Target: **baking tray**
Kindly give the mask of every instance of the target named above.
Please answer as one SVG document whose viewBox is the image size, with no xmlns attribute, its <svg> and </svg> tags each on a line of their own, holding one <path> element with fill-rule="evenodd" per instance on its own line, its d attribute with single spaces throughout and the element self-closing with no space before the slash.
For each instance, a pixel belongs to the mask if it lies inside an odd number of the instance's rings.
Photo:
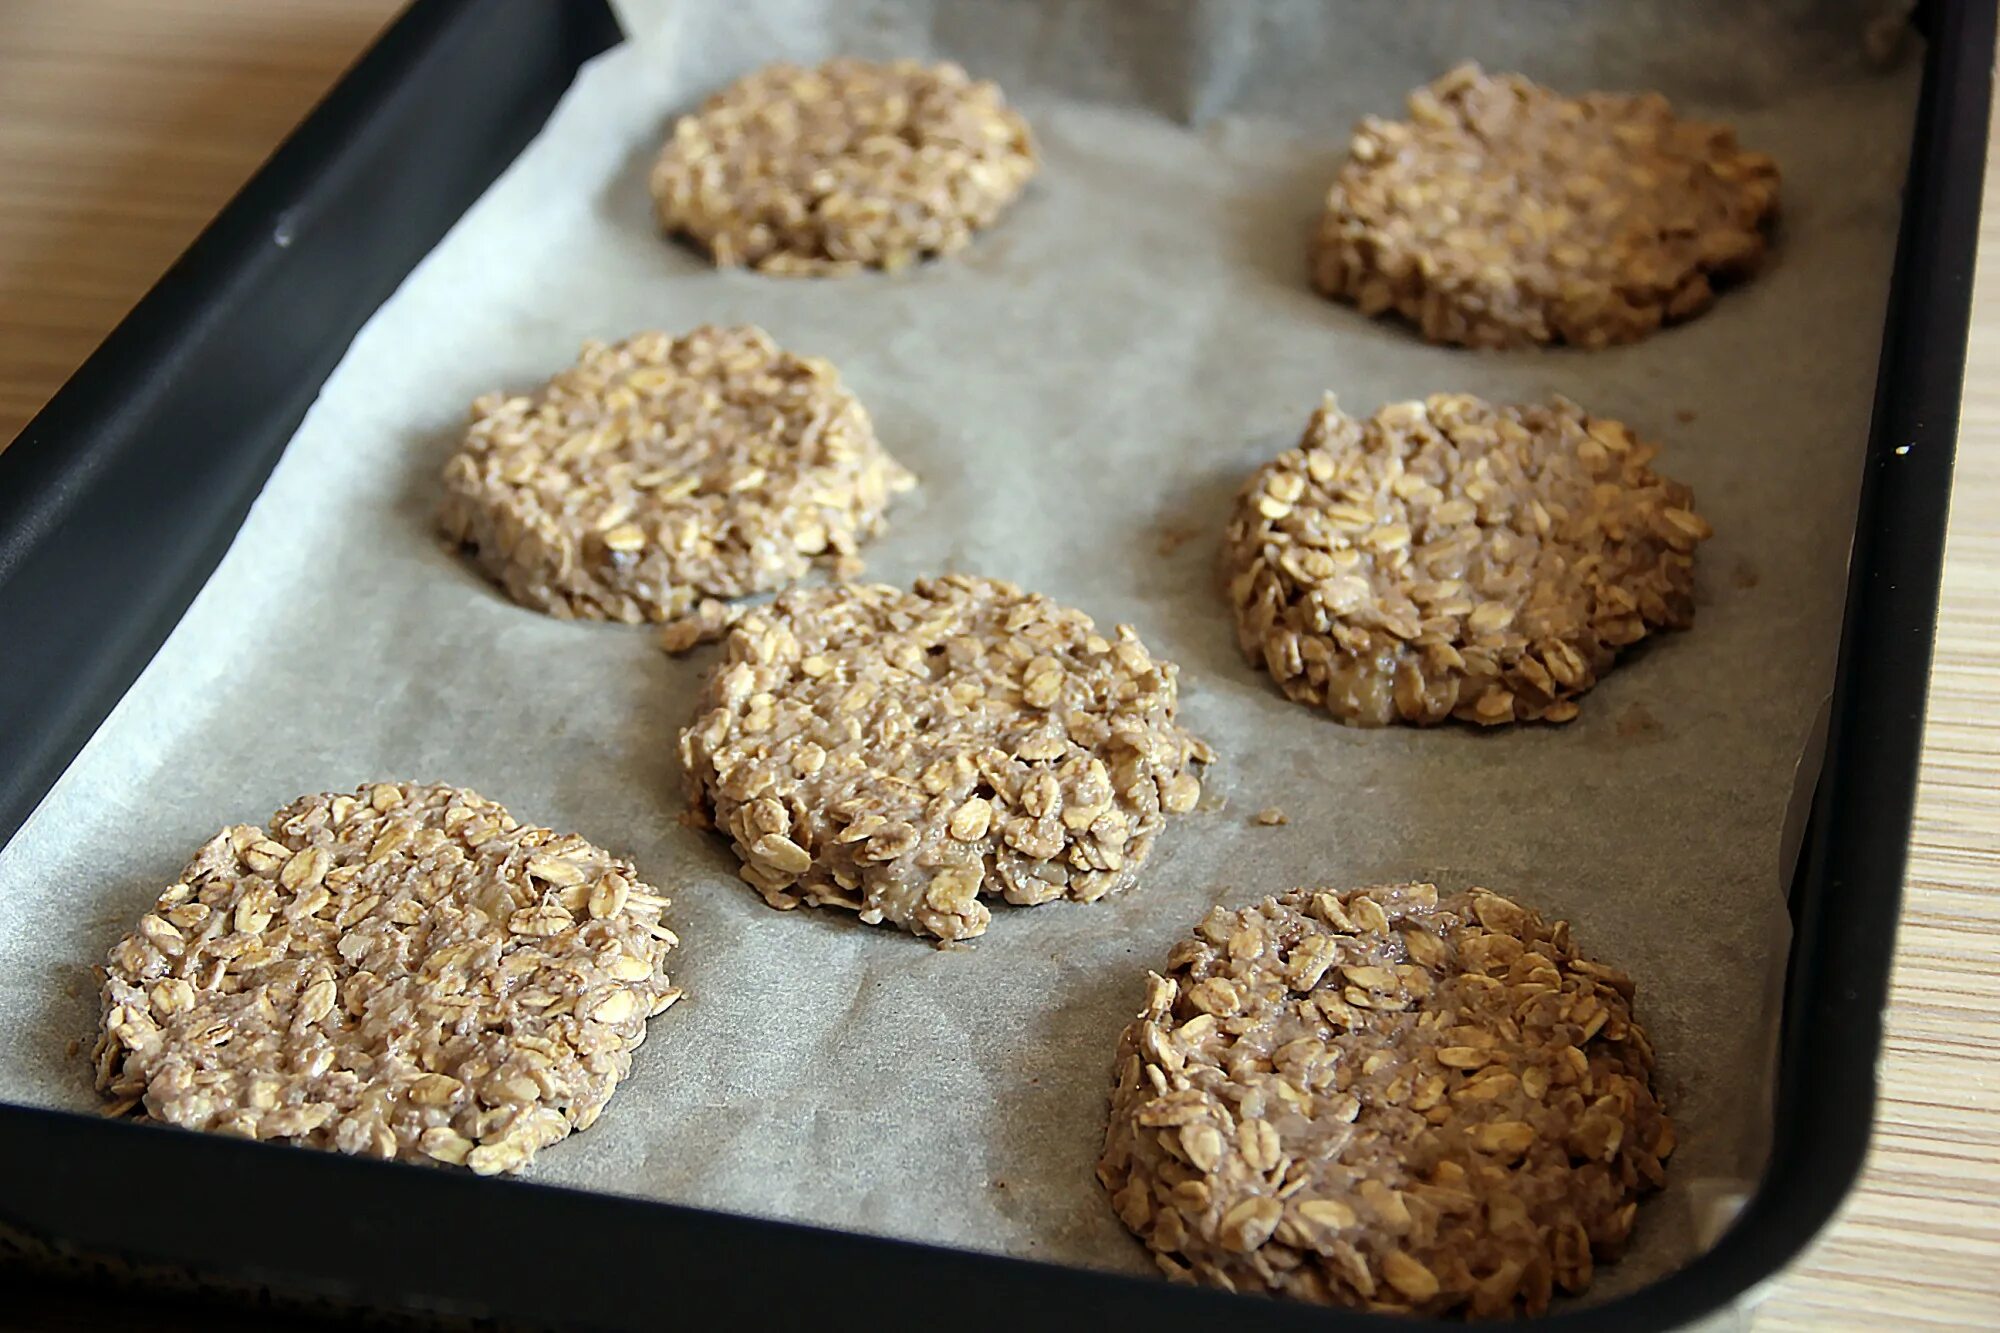
<svg viewBox="0 0 2000 1333">
<path fill-rule="evenodd" d="M 362 322 L 533 134 L 581 61 L 620 36 L 600 5 L 428 0 L 392 29 L 0 461 L 0 836 L 10 836 L 149 660 L 219 558 L 312 397 Z M 1253 1317 L 1270 1328 L 1355 1324 L 1357 1315 L 1256 1304 L 1162 1284 L 572 1191 L 491 1182 L 0 1105 L 0 1223 L 14 1244 L 45 1260 L 115 1264 L 119 1271 L 342 1304 L 566 1325 L 634 1326 L 676 1317 L 787 1319 L 826 1309 L 862 1310 L 886 1325 L 933 1321 L 936 1293 L 978 1282 L 974 1323 Z M 1780 1134 L 1762 1188 L 1716 1247 L 1644 1292 L 1553 1316 L 1554 1323 L 1665 1327 L 1725 1304 L 1797 1251 L 1850 1185 L 1866 1141 L 1873 1069 L 1913 789 L 1963 351 L 1985 127 L 1993 6 L 1938 3 L 1918 15 L 1930 40 L 1858 525 L 1827 752 L 1792 896 L 1795 930 L 1778 1088 Z M 255 1187 L 171 1200 L 172 1214 L 124 1205 L 136 1182 L 255 1179 Z M 282 1226 L 245 1198 L 282 1202 Z M 764 1265 L 782 1265 L 785 1281 L 760 1281 Z"/>
</svg>

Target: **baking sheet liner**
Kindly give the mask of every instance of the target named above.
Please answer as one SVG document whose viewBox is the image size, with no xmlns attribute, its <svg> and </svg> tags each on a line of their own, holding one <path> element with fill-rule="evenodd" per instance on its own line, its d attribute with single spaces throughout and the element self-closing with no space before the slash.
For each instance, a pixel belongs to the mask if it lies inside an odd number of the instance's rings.
<svg viewBox="0 0 2000 1333">
<path fill-rule="evenodd" d="M 541 135 L 372 319 L 325 387 L 220 567 L 150 667 L 0 858 L 0 1098 L 87 1110 L 95 963 L 215 828 L 263 818 L 297 794 L 390 777 L 454 782 L 627 853 L 672 895 L 687 1002 L 661 1019 L 601 1124 L 543 1154 L 531 1179 L 1105 1268 L 1150 1270 L 1093 1181 L 1114 1040 L 1168 946 L 1208 909 L 1303 884 L 1343 886 L 1415 877 L 1489 886 L 1572 921 L 1587 952 L 1631 971 L 1681 1138 L 1668 1191 L 1643 1210 L 1634 1253 L 1599 1278 L 1598 1295 L 1632 1287 L 1685 1260 L 1750 1187 L 1766 1154 L 1779 989 L 1787 944 L 1783 824 L 1832 665 L 1918 74 L 1911 56 L 1884 70 L 1862 59 L 1860 6 L 1805 3 L 1403 3 L 655 0 L 623 6 L 634 40 L 591 63 Z M 723 841 L 687 828 L 674 744 L 710 655 L 670 661 L 643 630 L 556 622 L 511 605 L 433 537 L 437 474 L 478 392 L 529 387 L 571 360 L 581 339 L 742 320 L 837 364 L 921 484 L 867 557 L 884 581 L 958 569 L 1007 577 L 1139 632 L 1182 668 L 1186 722 L 1221 750 L 1202 810 L 1168 829 L 1137 890 L 1105 902 L 997 910 L 988 935 L 952 952 L 827 911 L 774 912 L 738 881 Z M 1718 533 L 1700 554 L 1698 624 L 1633 652 L 1563 728 L 1350 731 L 1289 702 L 1238 657 L 1213 565 L 1229 498 L 1247 471 L 1290 444 L 1326 388 L 1355 410 L 1447 389 L 1516 401 L 1562 392 L 1656 440 Z M 1695 322 L 1622 350 L 1479 354 L 1433 347 L 1308 291 L 1303 246 L 1352 124 L 1465 57 L 1566 87 L 1659 87 L 1689 113 L 1727 119 L 1782 164 L 1784 221 L 1770 269 Z M 654 232 L 645 172 L 674 114 L 767 58 L 948 56 L 1002 82 L 1036 129 L 1046 166 L 1019 205 L 963 255 L 900 273 L 815 282 L 718 272 Z"/>
</svg>

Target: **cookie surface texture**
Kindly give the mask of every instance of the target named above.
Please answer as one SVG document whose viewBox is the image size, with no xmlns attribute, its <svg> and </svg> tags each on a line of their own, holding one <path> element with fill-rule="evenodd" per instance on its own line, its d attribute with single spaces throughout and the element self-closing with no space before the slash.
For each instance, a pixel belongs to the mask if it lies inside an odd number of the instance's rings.
<svg viewBox="0 0 2000 1333">
<path fill-rule="evenodd" d="M 680 337 L 648 332 L 615 344 L 587 343 L 577 364 L 530 395 L 481 397 L 459 450 L 445 468 L 441 529 L 518 603 L 563 618 L 662 623 L 686 614 L 704 598 L 734 598 L 779 588 L 805 575 L 815 561 L 847 559 L 884 528 L 891 497 L 914 486 L 914 478 L 879 444 L 868 415 L 827 362 L 782 350 L 757 327 L 702 327 Z"/>
<path fill-rule="evenodd" d="M 1651 470 L 1657 447 L 1638 441 L 1625 426 L 1559 399 L 1547 405 L 1495 406 L 1462 394 L 1388 405 L 1364 421 L 1348 417 L 1329 394 L 1296 446 L 1254 473 L 1239 494 L 1225 535 L 1222 563 L 1241 649 L 1294 699 L 1354 725 L 1429 724 L 1452 718 L 1487 726 L 1527 720 L 1566 721 L 1578 714 L 1577 699 L 1613 666 L 1619 651 L 1651 634 L 1693 624 L 1694 550 L 1712 531 L 1694 511 L 1690 489 Z"/>
<path fill-rule="evenodd" d="M 1741 149 L 1728 126 L 1679 119 L 1659 93 L 1560 95 L 1517 75 L 1488 75 L 1468 64 L 1410 95 L 1407 121 L 1364 120 L 1351 143 L 1349 159 L 1330 190 L 1311 256 L 1314 286 L 1373 315 L 1392 311 L 1417 325 L 1428 341 L 1483 347 L 1518 347 L 1554 343 L 1593 347 L 1629 342 L 1709 308 L 1719 287 L 1753 274 L 1765 254 L 1778 199 L 1778 170 L 1769 156 Z"/>
<path fill-rule="evenodd" d="M 646 1020 L 680 998 L 663 965 L 677 938 L 660 920 L 666 902 L 625 862 L 578 837 L 520 824 L 499 805 L 452 787 L 383 782 L 345 795 L 306 796 L 274 814 L 268 827 L 232 826 L 212 839 L 108 957 L 96 1058 L 98 1088 L 120 1108 L 175 1125 L 378 1157 L 464 1165 L 481 1174 L 518 1171 L 548 1144 L 595 1123 L 646 1035 Z"/>
<path fill-rule="evenodd" d="M 697 112 L 680 120 L 652 170 L 651 185 L 663 230 L 692 239 L 719 266 L 748 266 L 769 274 L 831 276 L 869 267 L 898 269 L 921 258 L 956 252 L 1014 201 L 1037 167 L 1028 126 L 993 83 L 973 80 L 956 64 L 925 65 L 911 60 L 878 63 L 840 57 L 813 69 L 780 63 L 756 71 L 709 98 Z"/>
<path fill-rule="evenodd" d="M 1300 889 L 1237 911 L 1217 908 L 1150 978 L 1146 1007 L 1121 1036 L 1101 1178 L 1118 1213 L 1170 1277 L 1321 1303 L 1428 1315 L 1541 1313 L 1553 1292 L 1578 1293 L 1626 1246 L 1641 1196 L 1661 1186 L 1674 1132 L 1651 1088 L 1652 1048 L 1631 1015 L 1632 982 L 1621 972 L 1578 956 L 1564 922 L 1551 926 L 1509 901 L 1478 889 L 1440 903 L 1434 885 L 1402 884 L 1342 892 Z"/>
<path fill-rule="evenodd" d="M 997 580 L 957 575 L 919 581 L 911 592 L 877 584 L 791 590 L 737 622 L 680 744 L 696 812 L 732 841 L 745 879 L 775 907 L 830 906 L 947 942 L 979 935 L 990 922 L 985 897 L 1026 906 L 1063 898 L 1093 901 L 1132 882 L 1169 817 L 1193 810 L 1202 790 L 1194 768 L 1211 754 L 1179 725 L 1177 667 L 1155 659 L 1126 625 L 1101 635 L 1087 615 Z"/>
</svg>

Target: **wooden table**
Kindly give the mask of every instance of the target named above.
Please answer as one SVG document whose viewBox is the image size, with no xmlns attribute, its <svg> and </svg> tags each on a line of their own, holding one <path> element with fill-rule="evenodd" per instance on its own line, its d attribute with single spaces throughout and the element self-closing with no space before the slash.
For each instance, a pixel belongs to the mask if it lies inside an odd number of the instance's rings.
<svg viewBox="0 0 2000 1333">
<path fill-rule="evenodd" d="M 2000 1325 L 2000 757 L 2000 641 L 2000 275 L 1986 265 L 1979 284 L 1922 786 L 1891 1007 L 1874 1152 L 1859 1190 L 1813 1251 L 1775 1283 L 1753 1317 L 1757 1329 L 1872 1327 L 1966 1328 Z M 8 0 L 0 4 L 0 442 L 16 434 L 396 9 L 394 0 Z M 84 1326 L 99 1314 L 49 1296 L 43 1327 Z M 2000 173 L 1988 173 L 1986 246 L 2000 245 Z"/>
</svg>

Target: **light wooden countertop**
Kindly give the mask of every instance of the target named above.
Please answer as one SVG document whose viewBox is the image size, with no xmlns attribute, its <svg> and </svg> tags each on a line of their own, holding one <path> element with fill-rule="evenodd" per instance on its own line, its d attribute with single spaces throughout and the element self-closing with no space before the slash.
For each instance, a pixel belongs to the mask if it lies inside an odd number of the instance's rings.
<svg viewBox="0 0 2000 1333">
<path fill-rule="evenodd" d="M 1753 1317 L 1757 1329 L 2000 1326 L 2000 671 L 2000 273 L 1987 263 L 1980 274 L 1923 775 L 1883 1065 L 1884 1085 L 1870 1166 L 1843 1214 L 1806 1257 L 1775 1282 Z M 0 442 L 14 436 L 399 6 L 392 0 L 11 0 L 0 4 Z M 2000 245 L 2000 173 L 1988 173 L 1985 247 Z"/>
</svg>

